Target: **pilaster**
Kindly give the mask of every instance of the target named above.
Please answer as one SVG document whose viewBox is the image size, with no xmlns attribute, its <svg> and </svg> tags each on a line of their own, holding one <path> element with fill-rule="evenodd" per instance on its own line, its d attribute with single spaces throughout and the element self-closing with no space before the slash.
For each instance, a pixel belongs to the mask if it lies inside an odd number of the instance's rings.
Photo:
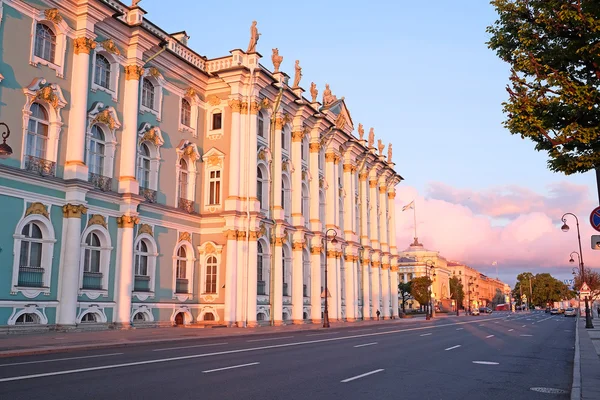
<svg viewBox="0 0 600 400">
<path fill-rule="evenodd" d="M 326 210 L 325 215 L 326 221 L 325 221 L 327 229 L 337 226 L 337 216 L 339 213 L 335 211 L 338 209 L 337 202 L 338 183 L 336 179 L 336 172 L 335 163 L 336 155 L 332 152 L 327 152 L 325 155 L 325 176 L 328 186 L 326 190 Z"/>
<path fill-rule="evenodd" d="M 312 179 L 309 183 L 310 187 L 310 227 L 313 232 L 321 232 L 324 221 L 320 220 L 319 210 L 320 206 L 319 193 L 319 158 L 320 144 L 317 142 L 311 142 L 309 146 L 310 154 L 310 170 L 312 175 Z"/>
<path fill-rule="evenodd" d="M 240 197 L 240 174 L 241 170 L 240 163 L 241 159 L 240 134 L 241 118 L 240 114 L 242 106 L 242 102 L 234 96 L 228 103 L 231 114 L 230 147 L 228 156 L 229 160 L 228 196 L 225 202 L 225 208 L 228 210 L 237 210 Z"/>
<path fill-rule="evenodd" d="M 378 194 L 377 191 L 377 179 L 373 178 L 369 180 L 370 204 L 370 233 L 371 247 L 376 250 L 379 250 L 380 248 L 378 236 L 378 219 L 379 217 L 377 211 Z"/>
<path fill-rule="evenodd" d="M 237 284 L 237 267 L 238 263 L 237 256 L 237 231 L 231 229 L 224 232 L 224 234 L 227 240 L 226 245 L 226 268 L 224 309 L 224 318 L 225 322 L 228 326 L 232 326 L 236 321 L 237 295 L 238 291 Z"/>
<path fill-rule="evenodd" d="M 311 283 L 310 288 L 311 318 L 312 322 L 316 324 L 321 323 L 322 319 L 321 315 L 322 309 L 322 301 L 321 296 L 323 283 L 321 281 L 321 269 L 322 265 L 321 258 L 321 253 L 322 249 L 321 244 L 321 237 L 317 236 L 312 239 L 313 243 L 311 249 Z"/>
<path fill-rule="evenodd" d="M 329 318 L 334 321 L 340 318 L 339 312 L 340 306 L 338 299 L 338 275 L 337 252 L 331 244 L 327 251 L 327 257 L 326 262 L 328 263 L 327 268 L 327 288 L 331 295 L 328 299 L 328 306 Z"/>
<path fill-rule="evenodd" d="M 363 319 L 368 321 L 371 317 L 371 304 L 372 300 L 371 291 L 371 270 L 370 261 L 367 255 L 368 252 L 365 248 L 361 268 L 362 266 L 362 275 L 363 283 L 362 287 L 363 291 Z"/>
<path fill-rule="evenodd" d="M 133 289 L 133 229 L 135 225 L 139 223 L 139 218 L 134 215 L 123 215 L 117 218 L 117 223 L 118 229 L 117 233 L 118 241 L 118 249 L 117 253 L 118 267 L 115 274 L 115 308 L 113 318 L 113 322 L 122 327 L 129 327 L 131 323 L 131 296 Z"/>
<path fill-rule="evenodd" d="M 274 257 L 274 271 L 272 271 L 273 275 L 273 286 L 270 291 L 272 298 L 272 320 L 274 325 L 282 325 L 283 323 L 282 316 L 283 318 L 283 266 L 282 249 L 284 238 L 283 236 L 277 236 L 272 238 L 275 240 L 274 253 L 272 256 Z"/>
<path fill-rule="evenodd" d="M 373 261 L 371 264 L 372 298 L 372 304 L 371 313 L 372 317 L 376 318 L 376 314 L 377 310 L 382 311 L 380 308 L 381 298 L 381 291 L 380 274 L 381 276 L 380 263 L 377 261 Z"/>
<path fill-rule="evenodd" d="M 257 312 L 257 257 L 258 253 L 257 248 L 258 231 L 250 231 L 250 235 L 248 245 L 248 261 L 247 293 L 247 327 L 257 327 L 257 322 L 256 318 Z"/>
<path fill-rule="evenodd" d="M 302 324 L 303 322 L 303 251 L 304 241 L 296 239 L 298 240 L 293 242 L 293 254 L 292 277 L 292 320 L 294 324 Z"/>
<path fill-rule="evenodd" d="M 292 187 L 295 194 L 291 196 L 292 204 L 292 222 L 295 227 L 304 227 L 304 217 L 302 214 L 302 163 L 301 144 L 305 133 L 299 128 L 295 128 L 298 129 L 292 132 L 292 146 L 291 150 L 292 154 L 292 162 L 294 166 L 291 179 L 292 181 Z"/>
</svg>

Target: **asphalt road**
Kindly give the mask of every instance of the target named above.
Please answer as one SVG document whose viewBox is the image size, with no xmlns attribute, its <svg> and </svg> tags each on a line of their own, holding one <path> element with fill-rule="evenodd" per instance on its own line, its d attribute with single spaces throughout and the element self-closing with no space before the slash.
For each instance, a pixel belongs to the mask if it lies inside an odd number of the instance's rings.
<svg viewBox="0 0 600 400">
<path fill-rule="evenodd" d="M 452 317 L 382 326 L 311 331 L 282 332 L 274 334 L 204 339 L 183 343 L 131 346 L 94 351 L 0 359 L 0 399 L 42 399 L 46 400 L 85 399 L 279 399 L 419 399 L 569 399 L 572 375 L 575 319 L 541 313 L 509 315 L 503 312 L 475 317 Z M 542 393 L 548 389 L 563 391 L 557 394 Z"/>
</svg>

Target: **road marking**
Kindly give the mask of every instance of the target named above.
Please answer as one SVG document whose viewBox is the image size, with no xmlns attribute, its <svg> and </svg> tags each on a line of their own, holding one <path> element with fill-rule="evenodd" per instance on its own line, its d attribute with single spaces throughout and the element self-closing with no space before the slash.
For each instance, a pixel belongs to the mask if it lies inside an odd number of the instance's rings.
<svg viewBox="0 0 600 400">
<path fill-rule="evenodd" d="M 514 329 L 510 329 L 508 330 L 509 332 L 514 331 Z"/>
<path fill-rule="evenodd" d="M 379 369 L 372 371 L 356 376 L 342 380 L 341 383 L 345 383 L 358 379 L 368 376 L 384 371 L 384 369 Z"/>
<path fill-rule="evenodd" d="M 519 336 L 526 337 L 531 337 L 534 335 L 526 334 L 522 334 Z"/>
<path fill-rule="evenodd" d="M 185 349 L 192 348 L 208 347 L 212 346 L 225 345 L 229 343 L 224 342 L 222 343 L 205 344 L 197 345 L 186 346 L 174 347 L 166 348 L 154 349 L 153 351 L 155 352 L 171 350 Z"/>
<path fill-rule="evenodd" d="M 480 324 L 479 326 L 482 327 L 480 326 L 484 326 L 484 324 Z"/>
<path fill-rule="evenodd" d="M 486 336 L 486 338 L 490 338 L 495 336 L 493 335 L 490 335 Z"/>
<path fill-rule="evenodd" d="M 455 345 L 457 346 L 450 347 L 445 349 L 445 351 L 447 351 L 455 349 L 461 347 L 461 345 Z"/>
<path fill-rule="evenodd" d="M 337 334 L 341 332 L 324 332 L 326 333 L 310 334 L 306 335 L 307 337 L 314 336 L 320 336 L 324 335 Z"/>
<path fill-rule="evenodd" d="M 310 340 L 299 342 L 268 345 L 242 349 L 225 350 L 211 353 L 196 354 L 174 357 L 109 365 L 68 370 L 10 377 L 4 378 L 0 378 L 0 383 L 3 382 L 15 381 L 45 377 L 65 375 L 86 372 L 128 367 L 133 366 L 146 365 L 176 361 L 195 359 L 222 355 L 244 353 L 259 351 L 270 349 L 290 347 L 345 340 L 375 336 L 391 335 L 392 334 L 439 328 L 461 325 L 465 325 L 475 323 L 475 321 L 466 321 L 453 323 L 401 329 L 390 331 L 369 333 L 339 337 Z"/>
<path fill-rule="evenodd" d="M 496 320 L 495 324 L 499 324 L 498 320 L 497 322 Z"/>
<path fill-rule="evenodd" d="M 425 333 L 427 334 L 422 334 L 420 335 L 421 337 L 426 336 L 432 335 L 432 333 Z"/>
<path fill-rule="evenodd" d="M 385 327 L 381 327 L 377 329 L 379 330 L 388 329 L 391 327 L 386 326 Z"/>
<path fill-rule="evenodd" d="M 367 346 L 376 345 L 377 343 L 378 342 L 374 342 L 370 343 L 363 344 L 357 345 L 355 345 L 354 348 L 358 348 Z"/>
<path fill-rule="evenodd" d="M 231 369 L 235 369 L 245 367 L 261 364 L 258 362 L 252 362 L 254 363 L 250 363 L 232 366 L 220 368 L 209 370 L 202 371 L 202 373 L 209 373 L 227 370 Z"/>
<path fill-rule="evenodd" d="M 455 330 L 463 330 L 465 328 L 458 328 Z"/>
<path fill-rule="evenodd" d="M 286 336 L 282 337 L 268 338 L 259 339 L 247 340 L 247 342 L 258 342 L 262 341 L 279 340 L 292 338 L 295 336 Z"/>
<path fill-rule="evenodd" d="M 484 361 L 473 361 L 474 364 L 487 365 L 499 365 L 499 363 L 498 362 Z"/>
<path fill-rule="evenodd" d="M 522 327 L 526 327 L 526 325 L 522 325 Z"/>
<path fill-rule="evenodd" d="M 0 367 L 10 366 L 23 365 L 40 363 L 57 362 L 70 360 L 83 359 L 93 358 L 106 357 L 115 356 L 125 354 L 123 353 L 112 353 L 110 354 L 94 355 L 88 356 L 72 357 L 56 359 L 43 360 L 23 362 L 4 364 L 0 364 Z"/>
</svg>

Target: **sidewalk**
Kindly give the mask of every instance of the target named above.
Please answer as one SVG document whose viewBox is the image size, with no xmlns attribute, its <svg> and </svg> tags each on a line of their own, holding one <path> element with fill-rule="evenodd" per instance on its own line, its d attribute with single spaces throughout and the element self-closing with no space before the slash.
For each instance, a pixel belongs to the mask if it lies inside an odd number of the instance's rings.
<svg viewBox="0 0 600 400">
<path fill-rule="evenodd" d="M 99 349 L 124 346 L 134 344 L 146 344 L 192 340 L 207 338 L 220 338 L 283 332 L 321 330 L 322 326 L 318 324 L 291 325 L 280 326 L 266 326 L 254 328 L 231 328 L 221 327 L 212 329 L 199 326 L 179 327 L 143 328 L 124 330 L 107 330 L 64 332 L 50 332 L 35 334 L 9 335 L 0 336 L 0 358 L 80 350 Z M 412 321 L 424 321 L 424 316 L 413 318 L 348 322 L 331 322 L 331 328 L 349 328 L 362 326 L 403 325 Z"/>
<path fill-rule="evenodd" d="M 573 377 L 573 386 L 571 394 L 571 400 L 578 400 L 582 399 L 589 400 L 595 400 L 600 399 L 600 321 L 597 317 L 593 319 L 594 329 L 585 329 L 585 318 L 578 317 L 575 347 L 575 357 Z"/>
</svg>

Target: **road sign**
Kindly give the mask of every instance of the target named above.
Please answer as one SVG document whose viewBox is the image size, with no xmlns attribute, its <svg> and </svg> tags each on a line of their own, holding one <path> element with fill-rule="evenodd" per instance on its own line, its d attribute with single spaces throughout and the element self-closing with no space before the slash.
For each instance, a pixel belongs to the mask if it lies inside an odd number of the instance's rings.
<svg viewBox="0 0 600 400">
<path fill-rule="evenodd" d="M 590 217 L 590 223 L 592 227 L 596 230 L 600 232 L 600 207 L 597 207 L 591 212 Z"/>
<path fill-rule="evenodd" d="M 592 235 L 591 238 L 591 248 L 594 250 L 600 250 L 600 235 Z"/>
<path fill-rule="evenodd" d="M 327 289 L 327 297 L 330 298 L 331 298 L 331 291 L 330 293 L 329 289 Z M 325 298 L 325 290 L 323 290 L 321 294 L 321 298 Z"/>
<path fill-rule="evenodd" d="M 572 286 L 574 283 L 574 279 L 564 279 L 563 282 L 565 285 Z"/>
<path fill-rule="evenodd" d="M 580 294 L 580 298 L 582 298 L 590 295 L 590 289 L 588 285 L 584 282 L 580 289 L 579 296 Z"/>
</svg>

